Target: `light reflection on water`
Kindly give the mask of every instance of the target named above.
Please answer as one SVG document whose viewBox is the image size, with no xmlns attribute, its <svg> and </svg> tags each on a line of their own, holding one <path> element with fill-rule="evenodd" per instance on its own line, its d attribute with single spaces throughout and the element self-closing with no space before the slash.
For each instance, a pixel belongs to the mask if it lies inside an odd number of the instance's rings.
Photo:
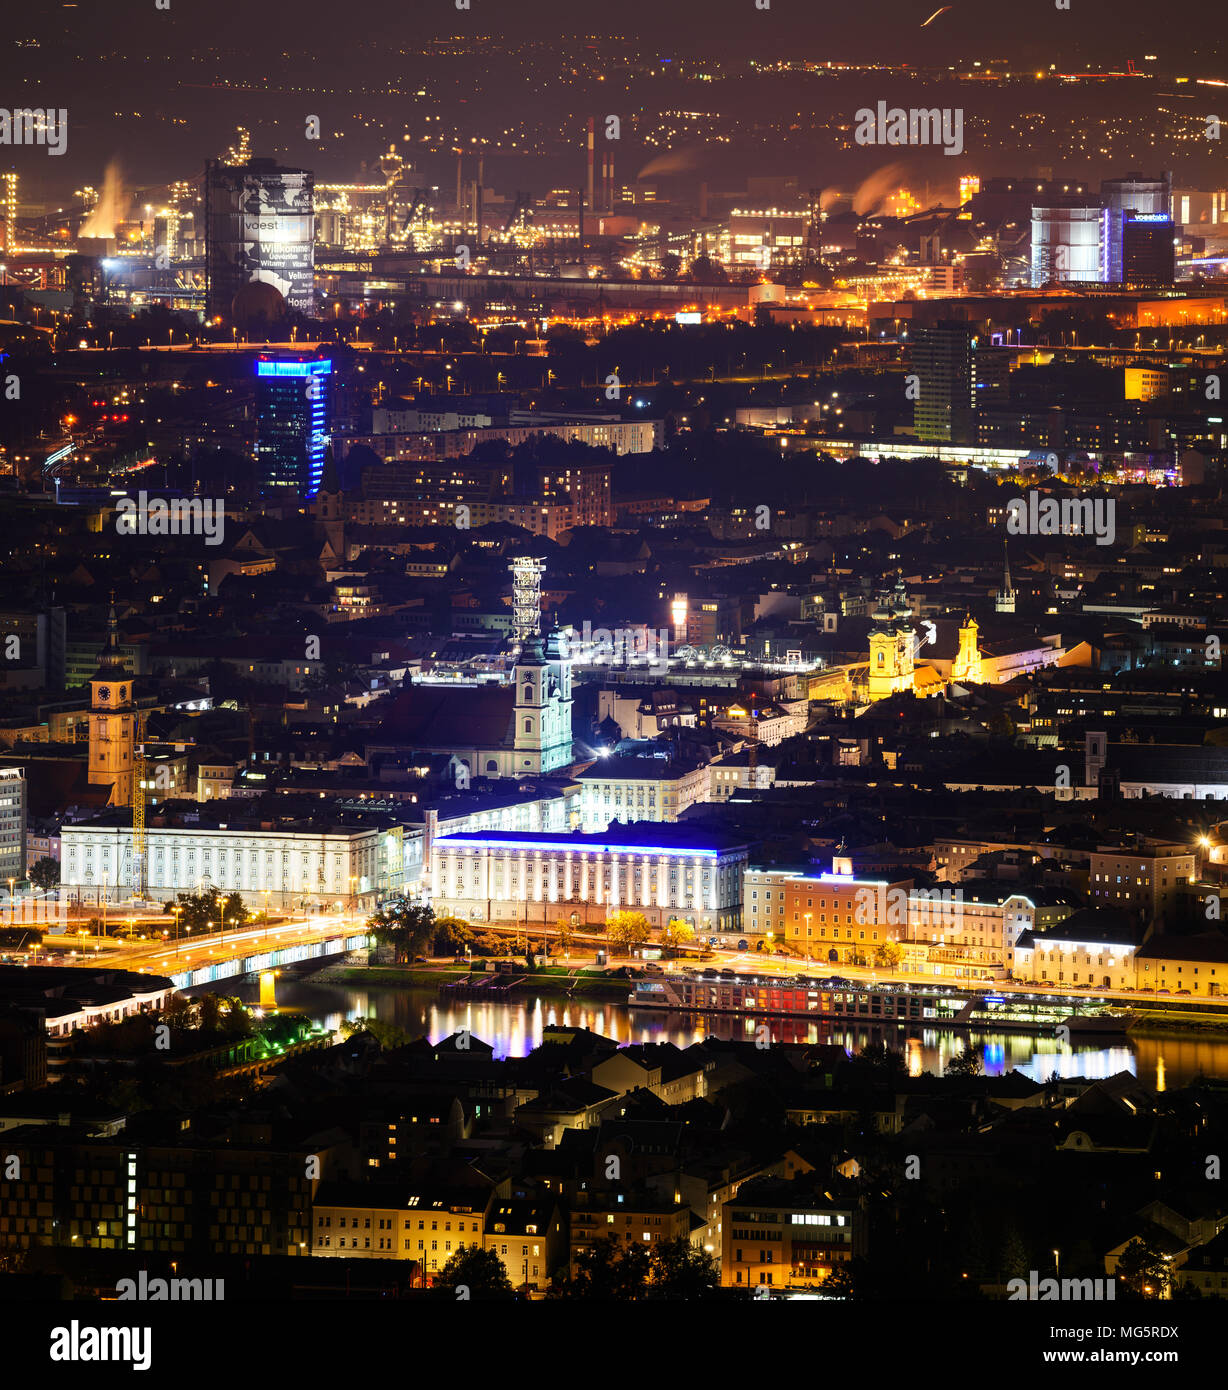
<svg viewBox="0 0 1228 1390">
<path fill-rule="evenodd" d="M 435 1042 L 463 1028 L 493 1047 L 496 1058 L 524 1056 L 541 1042 L 545 1027 L 585 1027 L 623 1044 L 669 1040 L 682 1047 L 709 1037 L 754 1039 L 758 1027 L 766 1022 L 773 1042 L 836 1043 L 852 1053 L 876 1040 L 905 1051 L 910 1074 L 940 1073 L 963 1046 L 963 1035 L 938 1030 L 862 1024 L 820 1024 L 807 1019 L 749 1017 L 720 1014 L 684 1014 L 632 1008 L 618 1002 L 527 996 L 504 1002 L 442 1000 L 430 987 L 351 987 L 347 985 L 289 981 L 278 984 L 279 1005 L 301 1011 L 332 1031 L 346 1018 L 372 1016 Z M 1160 1091 L 1184 1084 L 1199 1074 L 1228 1076 L 1228 1040 L 1144 1037 L 1072 1046 L 1034 1034 L 996 1032 L 972 1035 L 983 1051 L 985 1073 L 997 1076 L 1015 1069 L 1042 1083 L 1051 1075 L 1101 1079 L 1125 1070 L 1136 1074 L 1144 1084 Z M 247 982 L 237 991 L 244 999 L 256 999 L 255 982 Z"/>
</svg>

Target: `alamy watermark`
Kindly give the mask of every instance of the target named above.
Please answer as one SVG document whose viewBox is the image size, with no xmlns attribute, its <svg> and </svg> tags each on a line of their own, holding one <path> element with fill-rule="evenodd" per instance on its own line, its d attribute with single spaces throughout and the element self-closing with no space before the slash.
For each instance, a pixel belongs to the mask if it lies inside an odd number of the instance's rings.
<svg viewBox="0 0 1228 1390">
<path fill-rule="evenodd" d="M 584 664 L 597 663 L 636 665 L 642 661 L 653 674 L 668 674 L 670 641 L 668 628 L 657 629 L 642 627 L 607 629 L 594 627 L 585 619 L 581 632 L 575 642 L 571 654 L 574 660 Z"/>
<path fill-rule="evenodd" d="M 1027 1278 L 1018 1277 L 1007 1281 L 1008 1301 L 1115 1301 L 1115 1280 L 1111 1278 L 1071 1278 L 1041 1277 L 1038 1271 L 1031 1269 Z"/>
<path fill-rule="evenodd" d="M 856 896 L 855 920 L 860 925 L 884 925 L 905 926 L 910 924 L 940 927 L 945 930 L 958 929 L 963 925 L 963 889 L 907 889 L 880 885 L 858 889 Z"/>
<path fill-rule="evenodd" d="M 224 539 L 225 504 L 223 499 L 207 499 L 198 497 L 150 500 L 146 491 L 140 490 L 137 500 L 121 497 L 116 506 L 116 530 L 119 535 L 203 535 L 208 546 L 220 545 Z"/>
<path fill-rule="evenodd" d="M 118 1301 L 224 1301 L 224 1279 L 150 1278 L 147 1271 L 140 1270 L 136 1279 L 128 1278 L 121 1279 L 116 1286 Z"/>
<path fill-rule="evenodd" d="M 130 1362 L 132 1370 L 145 1371 L 151 1367 L 152 1329 L 148 1327 L 122 1326 L 94 1327 L 74 1319 L 66 1326 L 58 1326 L 51 1329 L 49 1355 L 52 1361 L 88 1362 L 101 1361 Z"/>
<path fill-rule="evenodd" d="M 856 113 L 857 126 L 854 137 L 858 145 L 942 145 L 946 156 L 957 156 L 963 153 L 963 108 L 888 108 L 886 101 L 880 100 L 875 108 L 861 108 Z"/>
<path fill-rule="evenodd" d="M 1116 503 L 1114 498 L 1058 498 L 1043 496 L 1034 489 L 1025 496 L 1011 499 L 1006 505 L 1006 531 L 1013 535 L 1056 535 L 1093 536 L 1097 545 L 1113 545 L 1116 535 L 1115 517 Z"/>
<path fill-rule="evenodd" d="M 0 145 L 44 145 L 51 156 L 63 156 L 67 147 L 67 111 L 63 108 L 0 108 Z"/>
</svg>

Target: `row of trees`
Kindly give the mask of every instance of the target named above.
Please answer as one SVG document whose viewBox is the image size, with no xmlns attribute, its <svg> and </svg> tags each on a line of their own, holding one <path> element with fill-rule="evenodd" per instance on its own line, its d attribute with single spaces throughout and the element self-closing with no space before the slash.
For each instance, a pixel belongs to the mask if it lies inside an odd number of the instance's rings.
<svg viewBox="0 0 1228 1390">
<path fill-rule="evenodd" d="M 467 949 L 481 953 L 487 945 L 470 925 L 455 917 L 436 917 L 432 908 L 398 897 L 384 904 L 367 918 L 367 929 L 379 944 L 392 946 L 398 963 L 407 963 L 419 956 L 458 954 Z M 620 909 L 610 914 L 603 925 L 610 944 L 627 951 L 650 940 L 652 927 L 644 913 Z M 661 931 L 660 944 L 669 949 L 678 949 L 694 941 L 696 934 L 694 927 L 678 919 L 671 919 Z M 565 945 L 567 938 L 566 923 L 559 922 L 560 939 Z"/>
<path fill-rule="evenodd" d="M 606 918 L 605 929 L 608 940 L 613 944 L 629 950 L 634 946 L 641 945 L 650 939 L 651 928 L 647 918 L 643 913 L 629 910 L 620 910 L 612 913 Z M 678 919 L 670 919 L 662 930 L 660 939 L 662 946 L 672 950 L 685 946 L 696 938 L 695 928 Z"/>
<path fill-rule="evenodd" d="M 597 1301 L 660 1300 L 699 1300 L 713 1297 L 719 1286 L 719 1268 L 715 1259 L 682 1237 L 649 1246 L 633 1243 L 621 1244 L 613 1235 L 577 1255 L 575 1275 L 556 1281 L 551 1290 L 552 1297 Z M 470 1300 L 509 1299 L 515 1290 L 498 1253 L 472 1245 L 453 1254 L 435 1278 L 433 1288 L 440 1297 L 458 1298 L 462 1290 Z"/>
<path fill-rule="evenodd" d="M 437 917 L 431 907 L 415 904 L 402 896 L 384 904 L 367 919 L 366 928 L 379 944 L 392 946 L 398 963 L 408 963 L 418 956 L 458 954 L 477 945 L 478 938 L 470 926 L 456 917 Z"/>
<path fill-rule="evenodd" d="M 195 894 L 180 893 L 176 901 L 164 903 L 164 914 L 177 916 L 179 931 L 187 933 L 210 930 L 210 923 L 215 930 L 225 926 L 242 927 L 253 917 L 239 893 L 233 892 L 224 897 L 215 886 L 207 891 Z"/>
</svg>

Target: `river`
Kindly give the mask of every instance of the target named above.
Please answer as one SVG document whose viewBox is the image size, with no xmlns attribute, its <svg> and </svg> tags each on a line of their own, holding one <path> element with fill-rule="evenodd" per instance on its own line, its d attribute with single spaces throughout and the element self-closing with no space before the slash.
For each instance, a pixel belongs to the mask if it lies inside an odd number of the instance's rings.
<svg viewBox="0 0 1228 1390">
<path fill-rule="evenodd" d="M 836 1042 L 853 1053 L 871 1041 L 884 1041 L 906 1052 L 911 1073 L 940 1072 L 963 1045 L 959 1034 L 923 1029 L 910 1040 L 908 1030 L 860 1024 L 818 1024 L 802 1019 L 766 1019 L 721 1014 L 693 1015 L 632 1008 L 618 1001 L 570 1000 L 543 992 L 496 1003 L 442 1000 L 432 987 L 361 986 L 285 979 L 276 987 L 279 1007 L 303 1013 L 325 1028 L 336 1029 L 345 1018 L 372 1016 L 435 1042 L 463 1028 L 492 1046 L 496 1057 L 524 1056 L 540 1042 L 544 1026 L 583 1026 L 621 1043 L 669 1041 L 682 1047 L 710 1036 L 753 1039 L 757 1025 L 767 1021 L 774 1042 Z M 1039 1082 L 1051 1076 L 1103 1078 L 1127 1069 L 1157 1091 L 1180 1085 L 1201 1074 L 1228 1076 L 1228 1042 L 1198 1037 L 1144 1037 L 1063 1045 L 1055 1039 L 1023 1033 L 987 1033 L 974 1036 L 983 1049 L 985 1071 L 992 1076 L 1018 1069 Z M 256 1002 L 257 982 L 249 979 L 235 990 L 245 1002 Z"/>
</svg>

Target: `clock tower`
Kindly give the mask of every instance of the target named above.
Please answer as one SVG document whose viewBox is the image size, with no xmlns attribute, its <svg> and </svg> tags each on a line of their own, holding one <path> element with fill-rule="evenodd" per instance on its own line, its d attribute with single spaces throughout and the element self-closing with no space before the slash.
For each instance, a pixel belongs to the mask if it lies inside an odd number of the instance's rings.
<svg viewBox="0 0 1228 1390">
<path fill-rule="evenodd" d="M 125 806 L 131 804 L 135 771 L 136 715 L 133 680 L 119 651 L 116 612 L 113 604 L 110 608 L 107 643 L 101 655 L 99 668 L 91 679 L 91 710 L 89 720 L 89 751 L 88 780 L 90 784 L 111 786 L 110 805 Z"/>
</svg>

